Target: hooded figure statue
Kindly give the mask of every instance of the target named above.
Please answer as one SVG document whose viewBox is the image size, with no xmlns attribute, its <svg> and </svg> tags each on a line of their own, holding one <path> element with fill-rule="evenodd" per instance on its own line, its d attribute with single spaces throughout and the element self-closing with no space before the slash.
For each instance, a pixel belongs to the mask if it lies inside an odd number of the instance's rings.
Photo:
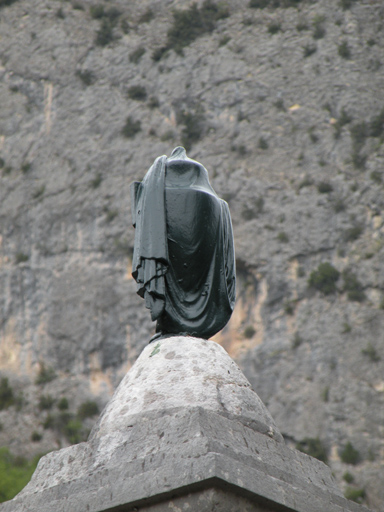
<svg viewBox="0 0 384 512">
<path fill-rule="evenodd" d="M 155 338 L 172 335 L 189 335 L 208 339 L 224 327 L 232 314 L 235 300 L 235 263 L 232 227 L 228 204 L 217 196 L 209 182 L 207 170 L 199 163 L 187 157 L 184 147 L 177 147 L 169 158 L 162 156 L 156 159 L 142 181 L 132 183 L 131 190 L 133 225 L 135 229 L 135 239 L 132 275 L 137 283 L 137 293 L 145 299 L 146 306 L 151 312 L 152 321 L 157 321 Z"/>
</svg>

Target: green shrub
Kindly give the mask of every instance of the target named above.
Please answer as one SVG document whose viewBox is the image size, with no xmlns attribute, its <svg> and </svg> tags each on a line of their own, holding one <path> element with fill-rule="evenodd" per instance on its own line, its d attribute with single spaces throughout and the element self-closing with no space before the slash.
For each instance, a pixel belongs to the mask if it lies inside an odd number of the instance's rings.
<svg viewBox="0 0 384 512">
<path fill-rule="evenodd" d="M 361 350 L 361 352 L 362 354 L 367 356 L 372 362 L 376 362 L 380 361 L 381 358 L 380 357 L 377 353 L 375 348 L 369 343 L 366 348 Z"/>
<path fill-rule="evenodd" d="M 90 6 L 90 9 L 89 9 L 91 17 L 94 19 L 99 19 L 103 18 L 104 14 L 104 6 L 101 4 L 96 4 L 98 5 L 94 5 Z"/>
<path fill-rule="evenodd" d="M 122 134 L 127 138 L 133 138 L 137 133 L 141 131 L 141 121 L 139 120 L 134 120 L 131 116 L 127 116 L 126 122 L 122 130 Z"/>
<path fill-rule="evenodd" d="M 354 478 L 352 474 L 348 472 L 345 472 L 343 476 L 344 481 L 348 483 L 352 483 L 354 480 Z"/>
<path fill-rule="evenodd" d="M 347 269 L 343 271 L 342 276 L 344 281 L 343 292 L 347 292 L 347 296 L 349 300 L 354 301 L 361 302 L 365 300 L 365 295 L 362 284 L 358 280 L 355 274 Z"/>
<path fill-rule="evenodd" d="M 0 8 L 6 6 L 8 6 L 16 2 L 18 0 L 0 0 Z"/>
<path fill-rule="evenodd" d="M 306 438 L 296 444 L 296 449 L 301 451 L 326 463 L 327 461 L 327 453 L 325 448 L 319 438 Z"/>
<path fill-rule="evenodd" d="M 373 137 L 379 137 L 383 135 L 384 133 L 384 108 L 383 108 L 378 115 L 373 118 L 369 124 L 369 128 L 370 134 Z"/>
<path fill-rule="evenodd" d="M 17 252 L 15 256 L 15 260 L 16 264 L 23 263 L 29 260 L 29 256 L 26 254 L 22 252 Z"/>
<path fill-rule="evenodd" d="M 277 240 L 282 243 L 287 243 L 289 242 L 289 238 L 287 234 L 286 233 L 282 231 L 283 232 L 279 232 L 277 236 Z"/>
<path fill-rule="evenodd" d="M 137 64 L 143 55 L 145 54 L 146 50 L 144 47 L 138 47 L 137 49 L 130 53 L 129 58 L 130 62 Z"/>
<path fill-rule="evenodd" d="M 273 35 L 281 31 L 281 23 L 277 22 L 272 22 L 272 23 L 268 25 L 268 32 Z"/>
<path fill-rule="evenodd" d="M 93 72 L 88 70 L 83 71 L 79 70 L 76 71 L 76 76 L 79 77 L 84 84 L 84 85 L 88 86 L 92 85 L 95 81 L 96 78 Z"/>
<path fill-rule="evenodd" d="M 148 8 L 140 17 L 138 21 L 139 24 L 143 23 L 147 23 L 154 19 L 155 15 L 151 8 Z"/>
<path fill-rule="evenodd" d="M 351 51 L 347 41 L 343 41 L 338 47 L 338 53 L 342 58 L 346 59 L 350 59 L 351 57 Z"/>
<path fill-rule="evenodd" d="M 346 499 L 351 500 L 358 503 L 362 503 L 364 501 L 365 497 L 365 490 L 352 487 L 347 487 L 344 494 L 346 498 Z"/>
<path fill-rule="evenodd" d="M 256 329 L 251 325 L 248 325 L 245 329 L 243 333 L 244 337 L 248 339 L 252 338 L 255 334 L 256 333 Z"/>
<path fill-rule="evenodd" d="M 312 55 L 317 51 L 317 46 L 312 44 L 307 44 L 307 45 L 303 47 L 303 54 L 304 58 L 307 58 Z"/>
<path fill-rule="evenodd" d="M 258 143 L 259 148 L 263 150 L 265 150 L 269 148 L 269 146 L 268 142 L 264 137 L 260 137 Z"/>
<path fill-rule="evenodd" d="M 60 399 L 57 405 L 58 409 L 62 411 L 68 410 L 69 406 L 68 399 L 65 397 L 64 397 Z"/>
<path fill-rule="evenodd" d="M 327 386 L 322 390 L 321 397 L 324 402 L 328 402 L 329 400 L 329 387 Z"/>
<path fill-rule="evenodd" d="M 299 347 L 302 343 L 304 341 L 303 339 L 298 332 L 295 332 L 294 336 L 292 340 L 292 348 L 295 349 Z"/>
<path fill-rule="evenodd" d="M 141 101 L 145 101 L 147 97 L 147 93 L 145 87 L 140 85 L 134 85 L 128 88 L 128 94 L 129 98 L 134 100 Z"/>
<path fill-rule="evenodd" d="M 344 448 L 344 449 L 339 452 L 339 455 L 343 463 L 355 465 L 359 462 L 360 458 L 359 452 L 354 448 L 351 442 L 348 442 Z"/>
<path fill-rule="evenodd" d="M 21 167 L 21 172 L 22 170 L 23 174 L 25 174 L 30 170 L 32 165 L 31 162 L 24 162 Z"/>
<path fill-rule="evenodd" d="M 344 107 L 343 107 L 340 113 L 339 117 L 336 122 L 333 126 L 335 130 L 334 136 L 337 140 L 339 138 L 343 127 L 344 126 L 352 121 L 352 117 L 347 113 Z"/>
<path fill-rule="evenodd" d="M 101 46 L 105 46 L 107 45 L 115 39 L 113 32 L 113 24 L 109 18 L 104 18 L 103 16 L 99 29 L 96 34 L 95 43 L 96 45 Z"/>
<path fill-rule="evenodd" d="M 35 384 L 42 385 L 40 384 L 45 384 L 54 380 L 57 376 L 54 370 L 50 367 L 46 367 L 44 363 L 40 363 L 40 367 L 39 372 L 35 381 Z"/>
<path fill-rule="evenodd" d="M 83 420 L 87 418 L 91 417 L 99 413 L 99 409 L 97 403 L 93 401 L 86 401 L 79 406 L 77 414 L 80 419 Z"/>
<path fill-rule="evenodd" d="M 284 8 L 293 7 L 297 7 L 302 0 L 250 0 L 249 4 L 248 4 L 250 8 L 257 8 L 262 9 L 267 7 L 276 8 L 280 7 Z"/>
<path fill-rule="evenodd" d="M 9 383 L 8 378 L 4 377 L 2 377 L 0 383 L 0 410 L 6 409 L 15 403 L 15 400 L 13 390 L 10 386 Z"/>
<path fill-rule="evenodd" d="M 336 283 L 340 276 L 340 272 L 329 263 L 327 262 L 319 264 L 317 270 L 311 272 L 308 282 L 309 286 L 316 289 L 320 291 L 326 295 L 337 292 Z"/>
<path fill-rule="evenodd" d="M 370 178 L 375 182 L 379 184 L 383 183 L 382 182 L 382 173 L 381 175 L 380 171 L 375 170 L 370 173 Z"/>
<path fill-rule="evenodd" d="M 323 181 L 322 181 L 318 183 L 317 188 L 319 193 L 329 193 L 333 191 L 333 187 L 332 186 L 329 182 Z"/>
<path fill-rule="evenodd" d="M 314 39 L 320 39 L 324 37 L 326 33 L 326 31 L 323 24 L 325 20 L 324 16 L 320 15 L 316 15 L 314 18 L 313 22 L 313 26 L 314 30 L 312 35 Z"/>
<path fill-rule="evenodd" d="M 194 2 L 189 8 L 182 10 L 175 9 L 173 12 L 173 23 L 167 34 L 167 41 L 165 46 L 155 52 L 152 57 L 155 60 L 159 60 L 167 50 L 172 49 L 178 54 L 182 54 L 183 48 L 189 45 L 199 37 L 207 33 L 211 33 L 215 28 L 218 20 L 228 17 L 229 13 L 228 9 L 220 4 L 216 4 L 211 0 L 205 0 L 200 8 Z"/>
<path fill-rule="evenodd" d="M 158 108 L 160 104 L 159 99 L 155 96 L 151 96 L 148 101 L 148 107 L 151 109 Z"/>
<path fill-rule="evenodd" d="M 33 431 L 31 435 L 31 441 L 34 442 L 38 442 L 42 439 L 43 435 L 36 431 Z"/>
<path fill-rule="evenodd" d="M 344 233 L 344 240 L 345 242 L 349 242 L 357 240 L 359 238 L 363 231 L 363 226 L 359 224 L 357 224 L 347 229 Z"/>
<path fill-rule="evenodd" d="M 72 419 L 64 426 L 64 433 L 66 437 L 70 443 L 75 444 L 85 441 L 87 436 L 85 432 L 81 421 L 77 419 Z"/>
<path fill-rule="evenodd" d="M 343 9 L 344 10 L 349 9 L 353 4 L 356 0 L 340 0 L 340 5 Z"/>
<path fill-rule="evenodd" d="M 194 111 L 181 111 L 178 116 L 178 123 L 184 125 L 181 135 L 181 142 L 183 147 L 188 151 L 189 151 L 194 143 L 200 140 L 203 135 L 205 118 L 201 107 L 197 106 Z"/>
<path fill-rule="evenodd" d="M 103 178 L 102 177 L 101 173 L 97 173 L 95 177 L 90 181 L 91 187 L 95 189 L 99 187 L 101 183 Z"/>
<path fill-rule="evenodd" d="M 353 165 L 356 169 L 361 170 L 365 169 L 366 164 L 367 156 L 361 154 L 358 150 L 354 150 L 352 154 L 351 160 Z"/>
<path fill-rule="evenodd" d="M 2 502 L 10 500 L 23 489 L 30 479 L 37 465 L 39 459 L 39 455 L 30 461 L 25 461 L 25 460 L 15 456 L 10 453 L 8 448 L 2 447 L 0 450 L 0 502 Z"/>
<path fill-rule="evenodd" d="M 41 395 L 39 401 L 39 409 L 42 410 L 47 410 L 51 409 L 54 403 L 55 403 L 55 399 L 50 395 Z"/>
</svg>

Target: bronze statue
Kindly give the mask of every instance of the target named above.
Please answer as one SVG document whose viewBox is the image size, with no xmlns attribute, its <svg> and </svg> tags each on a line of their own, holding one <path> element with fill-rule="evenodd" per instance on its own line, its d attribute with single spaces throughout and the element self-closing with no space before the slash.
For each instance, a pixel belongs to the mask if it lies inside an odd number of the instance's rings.
<svg viewBox="0 0 384 512">
<path fill-rule="evenodd" d="M 232 227 L 228 204 L 217 196 L 209 182 L 207 170 L 199 163 L 187 157 L 184 147 L 176 147 L 169 158 L 162 156 L 157 158 L 142 181 L 131 183 L 133 225 L 136 229 L 132 274 L 137 283 L 137 293 L 145 299 L 146 307 L 150 309 L 152 320 L 157 321 L 156 334 L 151 341 L 159 337 L 179 334 L 199 337 L 208 339 L 224 327 L 232 314 L 235 301 L 235 263 Z"/>
</svg>

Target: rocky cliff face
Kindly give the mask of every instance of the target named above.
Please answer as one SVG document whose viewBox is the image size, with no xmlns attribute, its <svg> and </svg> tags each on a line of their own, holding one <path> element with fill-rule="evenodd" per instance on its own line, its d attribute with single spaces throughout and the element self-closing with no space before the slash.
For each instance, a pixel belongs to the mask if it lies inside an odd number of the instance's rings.
<svg viewBox="0 0 384 512">
<path fill-rule="evenodd" d="M 238 300 L 231 322 L 216 338 L 239 363 L 289 443 L 326 457 L 344 490 L 379 511 L 384 499 L 383 483 L 384 361 L 384 177 L 383 2 L 372 0 L 269 1 L 239 0 L 222 4 L 169 1 L 11 0 L 0 2 L 0 167 L 0 365 L 3 389 L 12 389 L 11 405 L 0 412 L 0 445 L 9 445 L 14 452 L 31 455 L 79 440 L 93 420 L 75 412 L 90 399 L 103 406 L 154 330 L 129 272 L 134 236 L 130 216 L 129 182 L 141 179 L 155 158 L 181 144 L 188 146 L 190 156 L 206 165 L 215 191 L 229 202 L 234 227 L 238 275 Z"/>
</svg>

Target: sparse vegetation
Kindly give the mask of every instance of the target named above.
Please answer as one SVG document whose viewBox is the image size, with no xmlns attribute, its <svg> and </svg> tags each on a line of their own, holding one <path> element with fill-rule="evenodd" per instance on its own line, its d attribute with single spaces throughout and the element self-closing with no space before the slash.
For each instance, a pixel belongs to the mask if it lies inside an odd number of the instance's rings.
<svg viewBox="0 0 384 512">
<path fill-rule="evenodd" d="M 372 362 L 376 362 L 380 361 L 381 358 L 380 357 L 377 353 L 376 349 L 369 343 L 366 348 L 361 350 L 361 353 L 369 358 Z"/>
<path fill-rule="evenodd" d="M 137 64 L 143 55 L 145 54 L 146 50 L 144 47 L 138 47 L 137 49 L 130 53 L 129 58 L 130 62 Z"/>
<path fill-rule="evenodd" d="M 329 193 L 333 191 L 333 187 L 332 186 L 329 182 L 323 181 L 322 181 L 318 183 L 317 188 L 319 193 Z"/>
<path fill-rule="evenodd" d="M 54 370 L 50 367 L 46 367 L 44 363 L 40 363 L 40 368 L 37 377 L 36 376 L 35 384 L 42 385 L 50 382 L 56 378 L 57 376 Z"/>
<path fill-rule="evenodd" d="M 268 32 L 273 35 L 279 33 L 277 32 L 281 31 L 281 23 L 276 21 L 277 22 L 273 22 L 268 25 Z"/>
<path fill-rule="evenodd" d="M 336 122 L 333 126 L 335 130 L 334 135 L 335 139 L 336 139 L 340 138 L 341 132 L 343 127 L 348 124 L 352 121 L 352 117 L 348 114 L 344 107 L 343 107 L 338 118 Z"/>
<path fill-rule="evenodd" d="M 329 401 L 329 387 L 327 386 L 322 390 L 321 397 L 324 403 Z"/>
<path fill-rule="evenodd" d="M 343 463 L 355 465 L 359 462 L 360 458 L 359 452 L 355 449 L 350 441 L 346 444 L 346 445 L 339 453 L 339 455 Z"/>
<path fill-rule="evenodd" d="M 57 405 L 58 409 L 62 411 L 68 410 L 69 406 L 68 399 L 65 397 L 64 397 L 60 399 Z"/>
<path fill-rule="evenodd" d="M 326 295 L 337 292 L 336 283 L 340 276 L 340 272 L 329 263 L 325 261 L 324 263 L 320 263 L 317 270 L 311 272 L 308 282 L 309 286 L 316 289 L 320 291 Z"/>
<path fill-rule="evenodd" d="M 15 401 L 13 389 L 10 387 L 8 379 L 9 378 L 3 377 L 0 382 L 0 411 L 6 409 L 12 405 L 14 405 Z"/>
<path fill-rule="evenodd" d="M 365 300 L 365 295 L 362 284 L 358 280 L 355 274 L 347 269 L 343 271 L 342 276 L 344 281 L 343 292 L 347 292 L 347 296 L 349 300 L 354 301 L 361 302 Z"/>
<path fill-rule="evenodd" d="M 31 435 L 31 441 L 34 442 L 38 442 L 42 439 L 43 435 L 36 431 L 33 431 Z"/>
<path fill-rule="evenodd" d="M 298 332 L 295 332 L 294 336 L 292 340 L 292 348 L 295 349 L 299 347 L 302 344 L 303 340 L 303 339 Z"/>
<path fill-rule="evenodd" d="M 259 139 L 258 144 L 259 148 L 263 150 L 264 150 L 268 149 L 269 145 L 267 140 L 263 137 L 261 136 Z"/>
<path fill-rule="evenodd" d="M 183 10 L 175 9 L 173 12 L 173 23 L 167 34 L 167 41 L 164 47 L 157 49 L 152 56 L 153 60 L 158 60 L 169 50 L 173 50 L 181 56 L 184 48 L 189 45 L 199 37 L 207 33 L 211 33 L 216 27 L 217 21 L 229 16 L 229 11 L 224 5 L 215 3 L 211 0 L 205 0 L 200 8 L 195 2 L 188 8 Z"/>
<path fill-rule="evenodd" d="M 304 58 L 307 58 L 314 54 L 317 50 L 317 46 L 313 44 L 308 44 L 303 47 L 303 54 Z"/>
<path fill-rule="evenodd" d="M 99 187 L 101 183 L 103 178 L 102 177 L 101 173 L 97 173 L 96 175 L 90 182 L 91 187 L 95 189 Z"/>
<path fill-rule="evenodd" d="M 18 0 L 0 0 L 0 8 L 6 6 L 8 6 L 16 2 Z"/>
<path fill-rule="evenodd" d="M 139 120 L 134 120 L 131 116 L 127 116 L 126 122 L 122 130 L 122 135 L 126 137 L 127 138 L 133 138 L 137 133 L 141 131 L 141 121 Z"/>
<path fill-rule="evenodd" d="M 30 461 L 28 461 L 21 457 L 16 457 L 10 453 L 9 449 L 3 446 L 0 450 L 0 503 L 11 499 L 23 489 L 30 479 L 37 465 L 40 456 L 37 456 Z"/>
<path fill-rule="evenodd" d="M 343 476 L 343 480 L 348 483 L 352 483 L 354 480 L 354 478 L 352 474 L 347 471 L 348 472 L 345 472 Z"/>
<path fill-rule="evenodd" d="M 140 17 L 138 21 L 139 24 L 144 23 L 148 23 L 154 19 L 155 18 L 155 14 L 151 8 L 148 8 Z"/>
<path fill-rule="evenodd" d="M 253 337 L 254 336 L 256 332 L 255 328 L 251 325 L 248 325 L 244 330 L 243 334 L 245 338 L 249 339 Z"/>
<path fill-rule="evenodd" d="M 29 256 L 26 254 L 22 252 L 17 252 L 15 256 L 15 263 L 18 264 L 23 263 L 29 260 Z"/>
<path fill-rule="evenodd" d="M 297 7 L 300 3 L 303 0 L 250 0 L 249 4 L 248 4 L 250 8 L 256 8 L 263 9 L 268 7 L 275 8 L 281 7 L 285 8 L 292 7 Z"/>
<path fill-rule="evenodd" d="M 160 104 L 159 99 L 155 96 L 151 96 L 148 101 L 148 107 L 151 109 L 158 108 Z"/>
<path fill-rule="evenodd" d="M 338 47 L 338 53 L 342 58 L 346 59 L 350 59 L 351 57 L 351 51 L 347 41 L 345 39 Z"/>
<path fill-rule="evenodd" d="M 138 101 L 145 101 L 147 97 L 147 93 L 145 87 L 141 85 L 133 85 L 128 88 L 128 97 L 131 99 Z"/>
<path fill-rule="evenodd" d="M 177 117 L 178 123 L 184 125 L 181 135 L 181 141 L 182 145 L 187 151 L 190 150 L 193 144 L 194 143 L 200 140 L 203 135 L 204 129 L 204 124 L 205 120 L 202 107 L 198 104 L 193 111 L 182 110 Z"/>
<path fill-rule="evenodd" d="M 324 25 L 325 20 L 324 16 L 320 15 L 316 15 L 313 20 L 313 31 L 312 35 L 315 40 L 320 39 L 324 37 L 326 33 L 326 31 Z"/>
<path fill-rule="evenodd" d="M 286 233 L 282 231 L 283 232 L 279 232 L 277 236 L 277 240 L 282 243 L 287 243 L 289 242 L 289 238 L 287 234 Z"/>
<path fill-rule="evenodd" d="M 359 238 L 363 231 L 363 226 L 360 224 L 356 224 L 350 228 L 347 229 L 344 233 L 344 240 L 345 242 L 349 242 L 357 240 Z"/>
<path fill-rule="evenodd" d="M 50 395 L 41 395 L 39 399 L 39 403 L 38 405 L 40 410 L 50 410 L 54 404 L 55 403 L 55 399 Z"/>
<path fill-rule="evenodd" d="M 306 438 L 296 444 L 296 449 L 301 451 L 326 463 L 328 459 L 327 458 L 327 453 L 325 448 L 320 439 L 318 438 Z"/>
<path fill-rule="evenodd" d="M 81 71 L 82 70 L 78 70 L 76 71 L 76 75 L 79 79 L 80 78 L 84 85 L 88 86 L 92 85 L 95 82 L 96 78 L 93 72 L 89 70 Z"/>
<path fill-rule="evenodd" d="M 82 420 L 94 416 L 99 413 L 99 408 L 96 402 L 92 401 L 86 401 L 79 406 L 77 414 L 78 418 Z"/>
<path fill-rule="evenodd" d="M 358 503 L 362 503 L 364 501 L 365 497 L 365 491 L 366 490 L 353 487 L 347 487 L 344 494 L 346 498 L 353 501 Z"/>
</svg>

